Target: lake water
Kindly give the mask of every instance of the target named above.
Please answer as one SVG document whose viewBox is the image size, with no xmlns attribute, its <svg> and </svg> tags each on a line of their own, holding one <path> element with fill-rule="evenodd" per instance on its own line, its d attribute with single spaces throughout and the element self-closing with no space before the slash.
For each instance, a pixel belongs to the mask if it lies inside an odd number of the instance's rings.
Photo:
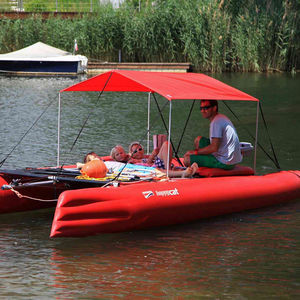
<svg viewBox="0 0 300 300">
<path fill-rule="evenodd" d="M 299 243 L 300 205 L 298 200 L 287 204 L 220 217 L 188 224 L 144 231 L 115 234 L 105 234 L 94 237 L 49 239 L 53 209 L 0 216 L 0 298 L 23 299 L 128 299 L 271 299 L 295 299 L 300 297 L 299 268 Z M 51 104 L 39 121 L 25 137 L 6 161 L 2 168 L 56 165 L 57 115 L 58 91 L 77 82 L 84 78 L 28 78 L 0 77 L 0 161 L 18 144 L 24 134 L 43 111 Z M 135 93 L 115 94 L 109 93 L 98 99 L 97 93 L 62 93 L 61 162 L 68 163 L 80 162 L 85 153 L 92 150 L 105 156 L 117 142 L 127 146 L 133 139 L 146 143 L 147 109 L 147 96 Z M 215 77 L 260 99 L 263 107 L 270 135 L 282 169 L 300 169 L 299 145 L 300 77 L 283 74 L 222 74 Z M 229 103 L 240 119 L 241 123 L 233 117 L 222 103 L 219 110 L 229 116 L 236 125 L 241 141 L 252 141 L 245 129 L 255 132 L 256 103 L 237 103 Z M 191 147 L 193 138 L 201 133 L 208 134 L 208 122 L 202 119 L 197 106 L 193 113 L 180 150 L 181 154 Z M 190 104 L 179 100 L 173 104 L 173 127 L 174 141 L 178 142 Z M 258 151 L 257 169 L 260 174 L 276 171 L 274 165 L 262 151 Z M 152 105 L 152 134 L 165 132 Z M 266 151 L 270 151 L 267 135 L 261 121 L 259 138 Z M 72 151 L 71 147 L 82 125 L 90 113 L 89 120 Z M 245 164 L 252 164 L 252 158 L 245 158 Z M 159 98 L 159 103 L 163 105 L 163 99 Z"/>
</svg>

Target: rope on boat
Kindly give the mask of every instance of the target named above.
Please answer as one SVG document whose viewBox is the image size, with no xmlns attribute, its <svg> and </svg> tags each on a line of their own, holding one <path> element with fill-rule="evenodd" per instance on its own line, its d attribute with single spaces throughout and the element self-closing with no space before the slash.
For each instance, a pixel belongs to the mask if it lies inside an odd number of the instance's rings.
<svg viewBox="0 0 300 300">
<path fill-rule="evenodd" d="M 72 152 L 75 145 L 80 136 L 88 121 L 94 111 L 94 109 L 91 109 L 83 124 L 80 129 L 70 149 L 69 153 L 71 153 Z M 96 104 L 98 103 L 100 98 L 104 91 L 113 73 L 111 72 L 102 89 L 100 93 L 99 94 L 98 98 L 96 102 Z M 57 175 L 58 176 L 63 169 L 63 167 L 65 163 L 63 163 L 62 162 L 61 167 L 58 172 Z"/>
<path fill-rule="evenodd" d="M 0 169 L 2 166 L 8 158 L 17 147 L 22 141 L 29 132 L 36 124 L 41 118 L 45 113 L 47 110 L 56 99 L 56 96 L 47 106 L 44 110 L 38 117 L 35 121 L 30 127 L 23 135 L 19 141 L 17 143 L 7 155 L 0 163 Z"/>
<path fill-rule="evenodd" d="M 70 151 L 71 153 L 73 149 L 83 130 L 90 117 L 94 111 L 94 109 L 91 109 L 81 128 L 78 134 L 71 147 Z M 113 73 L 111 72 L 101 91 L 99 94 L 98 98 L 96 102 L 96 105 L 99 100 L 104 91 L 104 90 L 108 83 Z"/>
<path fill-rule="evenodd" d="M 196 100 L 193 100 L 193 102 L 190 109 L 187 120 L 186 121 L 185 125 L 183 129 L 182 134 L 179 141 L 176 151 L 177 154 L 179 152 L 179 148 L 180 148 L 183 137 L 187 127 L 189 121 L 191 116 L 191 114 L 193 110 Z"/>
<path fill-rule="evenodd" d="M 300 178 L 300 175 L 294 171 L 292 171 L 290 170 L 289 172 L 295 175 L 299 178 Z"/>
<path fill-rule="evenodd" d="M 166 101 L 164 105 L 160 108 L 154 94 L 152 93 L 151 93 L 156 103 L 159 113 L 160 117 L 161 117 L 165 127 L 168 133 L 167 125 L 166 127 L 165 121 L 162 115 L 162 112 L 168 103 L 168 101 Z M 115 177 L 111 179 L 112 180 L 101 187 L 102 188 L 103 188 L 109 185 L 111 185 L 118 180 L 122 173 L 128 163 L 128 160 L 123 167 Z M 159 115 L 154 121 L 143 138 L 142 137 L 142 141 L 144 138 L 149 132 L 152 127 L 156 122 L 159 117 Z M 171 140 L 171 144 L 174 150 L 176 157 L 181 165 L 183 166 L 176 152 L 173 144 Z M 156 179 L 161 180 L 165 180 L 163 179 L 159 178 L 163 176 L 160 175 L 153 178 L 152 179 L 154 180 Z M 139 182 L 149 180 L 147 179 L 141 179 Z M 132 156 L 135 152 L 133 152 L 130 157 L 131 158 Z M 164 175 L 165 177 L 165 174 Z"/>
<path fill-rule="evenodd" d="M 15 189 L 11 187 L 10 190 L 16 194 L 19 198 L 29 198 L 27 199 L 43 202 L 57 202 L 57 199 L 42 199 L 29 196 L 23 195 L 19 192 L 15 190 Z"/>
<path fill-rule="evenodd" d="M 147 132 L 142 136 L 140 140 L 143 141 L 146 137 L 148 133 L 150 133 L 151 130 L 158 120 L 160 116 L 161 117 L 159 114 L 155 119 L 154 117 L 154 120 L 150 126 L 149 130 L 147 130 Z M 164 105 L 163 105 L 161 109 L 160 107 L 161 113 L 164 110 L 168 103 L 168 101 L 166 101 Z M 152 95 L 155 99 L 154 94 L 152 94 Z"/>
<path fill-rule="evenodd" d="M 274 164 L 278 170 L 281 170 L 276 154 L 272 143 L 271 138 L 268 131 L 266 121 L 265 121 L 262 109 L 261 103 L 259 102 L 260 111 L 263 119 L 266 130 L 272 150 L 274 157 L 274 158 L 267 152 L 261 144 L 257 141 L 257 144 L 260 148 L 265 154 Z M 241 124 L 242 124 L 240 119 L 228 105 L 225 101 L 222 101 L 224 104 L 230 111 L 239 122 Z M 255 138 L 252 134 L 246 127 L 242 125 L 242 127 L 249 135 L 254 141 L 255 139 Z"/>
<path fill-rule="evenodd" d="M 262 105 L 260 101 L 259 104 L 261 114 L 264 124 L 269 140 L 272 151 L 274 158 L 275 161 L 274 162 L 277 168 L 278 169 L 280 170 L 281 169 L 276 155 L 275 150 L 273 146 L 273 143 L 272 143 L 270 135 L 268 130 L 267 123 L 266 123 L 262 108 Z"/>
</svg>

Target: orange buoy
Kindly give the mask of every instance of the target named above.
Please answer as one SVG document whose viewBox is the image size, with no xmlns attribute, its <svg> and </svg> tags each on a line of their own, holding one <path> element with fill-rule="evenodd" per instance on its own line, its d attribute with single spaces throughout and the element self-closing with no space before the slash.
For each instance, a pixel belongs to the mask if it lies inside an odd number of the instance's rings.
<svg viewBox="0 0 300 300">
<path fill-rule="evenodd" d="M 87 163 L 82 167 L 81 172 L 84 175 L 88 175 L 86 176 L 97 178 L 101 178 L 105 177 L 108 170 L 105 164 L 102 160 L 97 159 L 93 159 L 95 160 L 92 160 Z"/>
</svg>

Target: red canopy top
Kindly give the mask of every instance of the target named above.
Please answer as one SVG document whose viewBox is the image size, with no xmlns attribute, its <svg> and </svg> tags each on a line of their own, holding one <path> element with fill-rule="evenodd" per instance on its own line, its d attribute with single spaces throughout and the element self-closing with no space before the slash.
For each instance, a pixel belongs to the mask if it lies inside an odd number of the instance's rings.
<svg viewBox="0 0 300 300">
<path fill-rule="evenodd" d="M 78 91 L 98 91 L 133 92 L 154 92 L 159 94 L 169 100 L 182 99 L 223 100 L 234 100 L 255 101 L 259 101 L 259 100 L 247 94 L 204 74 L 194 73 L 180 73 L 158 72 L 130 71 L 126 70 L 113 70 L 86 80 L 62 90 L 59 92 Z"/>
</svg>

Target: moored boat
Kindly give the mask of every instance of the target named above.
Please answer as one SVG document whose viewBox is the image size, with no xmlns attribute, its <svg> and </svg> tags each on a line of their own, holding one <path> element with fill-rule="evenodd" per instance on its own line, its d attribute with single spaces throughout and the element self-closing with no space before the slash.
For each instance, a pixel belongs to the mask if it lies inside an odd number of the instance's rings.
<svg viewBox="0 0 300 300">
<path fill-rule="evenodd" d="M 72 75 L 85 73 L 87 69 L 87 57 L 80 55 L 73 55 L 68 52 L 45 44 L 41 42 L 37 42 L 37 43 L 22 49 L 10 53 L 0 54 L 0 74 L 25 75 Z"/>
<path fill-rule="evenodd" d="M 96 234 L 104 232 L 116 232 L 182 223 L 219 215 L 276 204 L 300 198 L 300 171 L 283 171 L 261 176 L 255 175 L 255 165 L 257 138 L 255 139 L 254 168 L 239 166 L 230 171 L 215 169 L 199 168 L 197 174 L 199 178 L 177 179 L 168 179 L 168 170 L 165 178 L 161 180 L 135 177 L 128 180 L 121 180 L 119 175 L 112 178 L 100 179 L 77 177 L 81 174 L 73 166 L 44 169 L 8 170 L 0 170 L 2 190 L 0 194 L 0 213 L 1 205 L 11 200 L 16 202 L 17 192 L 24 196 L 28 196 L 27 201 L 35 201 L 28 197 L 49 200 L 54 200 L 58 199 L 51 231 L 51 237 L 74 236 L 83 236 Z M 104 92 L 141 92 L 148 93 L 148 104 L 156 92 L 168 100 L 170 110 L 169 115 L 168 140 L 171 144 L 172 103 L 174 100 L 193 101 L 197 99 L 207 99 L 235 101 L 253 101 L 258 103 L 258 99 L 253 97 L 203 74 L 193 74 L 157 73 L 133 71 L 112 71 L 97 76 L 65 89 L 60 92 L 91 91 L 99 91 L 101 96 Z M 60 166 L 59 143 L 58 137 L 58 153 L 57 166 Z M 150 124 L 146 130 L 150 133 Z M 11 211 L 17 208 L 11 205 Z"/>
</svg>

